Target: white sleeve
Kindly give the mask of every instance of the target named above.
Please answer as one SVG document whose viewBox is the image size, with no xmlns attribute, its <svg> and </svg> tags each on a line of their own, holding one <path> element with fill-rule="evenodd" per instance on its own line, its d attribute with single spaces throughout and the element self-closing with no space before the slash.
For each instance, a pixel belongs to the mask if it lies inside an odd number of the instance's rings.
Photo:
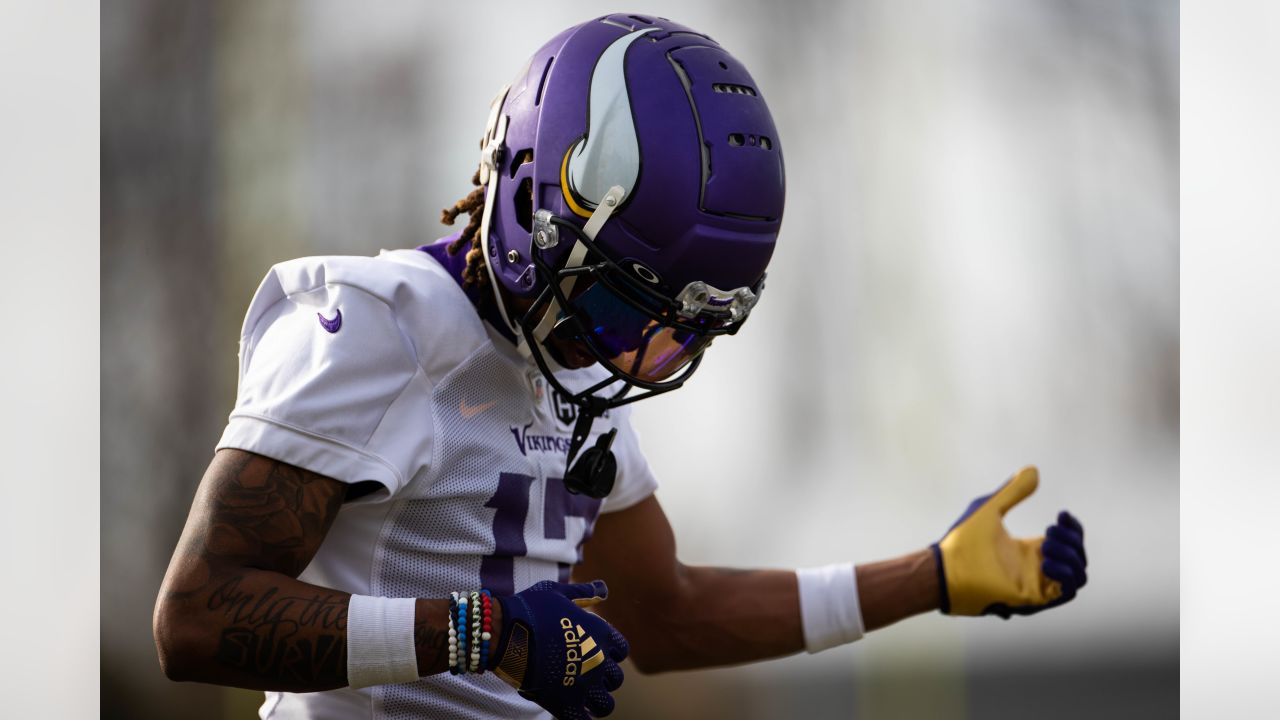
<svg viewBox="0 0 1280 720">
<path fill-rule="evenodd" d="M 371 293 L 351 285 L 325 284 L 299 292 L 285 292 L 274 272 L 265 279 L 249 309 L 241 339 L 239 388 L 236 405 L 218 447 L 248 450 L 345 482 L 376 481 L 389 491 L 375 496 L 384 498 L 402 489 L 431 454 L 430 386 L 396 320 L 393 308 Z M 378 431 L 384 424 L 414 417 L 426 419 L 415 423 L 414 433 Z"/>
<path fill-rule="evenodd" d="M 617 421 L 618 434 L 613 444 L 612 449 L 618 464 L 618 472 L 614 490 L 602 501 L 601 513 L 616 512 L 630 507 L 649 497 L 658 487 L 657 481 L 640 447 L 638 436 L 630 421 L 630 406 L 624 406 L 612 412 L 621 414 Z"/>
</svg>

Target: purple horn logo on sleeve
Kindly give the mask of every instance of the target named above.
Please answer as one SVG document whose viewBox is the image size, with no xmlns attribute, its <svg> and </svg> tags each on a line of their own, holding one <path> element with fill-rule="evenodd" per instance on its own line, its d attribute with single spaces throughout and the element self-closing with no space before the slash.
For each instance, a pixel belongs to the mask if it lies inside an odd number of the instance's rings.
<svg viewBox="0 0 1280 720">
<path fill-rule="evenodd" d="M 336 316 L 332 319 L 326 319 L 322 313 L 317 312 L 317 316 L 322 327 L 329 333 L 337 333 L 340 329 L 342 325 L 342 314 L 340 309 L 336 309 Z"/>
</svg>

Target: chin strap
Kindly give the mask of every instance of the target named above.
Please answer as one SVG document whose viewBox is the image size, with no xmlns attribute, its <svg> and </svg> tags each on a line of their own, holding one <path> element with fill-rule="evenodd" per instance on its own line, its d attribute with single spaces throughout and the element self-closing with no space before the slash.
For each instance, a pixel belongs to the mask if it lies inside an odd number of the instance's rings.
<svg viewBox="0 0 1280 720">
<path fill-rule="evenodd" d="M 583 233 L 589 241 L 594 242 L 603 225 L 620 205 L 625 194 L 625 190 L 616 184 L 609 189 L 584 226 Z M 560 314 L 559 302 L 553 297 L 539 323 L 533 331 L 534 338 L 539 344 L 543 344 L 555 326 Z M 580 267 L 586 258 L 587 246 L 580 241 L 576 241 L 564 265 L 564 270 Z M 578 279 L 578 275 L 569 275 L 560 281 L 561 296 L 569 297 Z M 529 350 L 522 344 L 522 351 L 527 357 Z"/>
<path fill-rule="evenodd" d="M 504 86 L 492 101 L 482 144 L 479 172 L 480 183 L 485 189 L 485 202 L 482 212 L 480 232 L 482 250 L 491 288 L 502 320 L 508 325 L 517 339 L 517 345 L 522 347 L 521 336 L 518 325 L 513 322 L 503 300 L 494 268 L 490 242 L 490 222 L 496 199 L 500 162 L 505 151 L 505 135 L 510 117 L 500 112 L 510 86 Z"/>
</svg>

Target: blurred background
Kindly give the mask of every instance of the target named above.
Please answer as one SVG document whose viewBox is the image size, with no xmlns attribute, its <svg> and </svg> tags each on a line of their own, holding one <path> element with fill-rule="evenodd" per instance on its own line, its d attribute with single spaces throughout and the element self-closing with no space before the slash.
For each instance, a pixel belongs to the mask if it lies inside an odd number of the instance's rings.
<svg viewBox="0 0 1280 720">
<path fill-rule="evenodd" d="M 490 99 L 544 40 L 565 27 L 614 9 L 667 16 L 711 35 L 748 66 L 774 113 L 788 170 L 788 209 L 764 300 L 739 336 L 716 344 L 698 377 L 681 391 L 636 405 L 636 420 L 685 562 L 782 567 L 890 557 L 933 542 L 973 497 L 988 492 L 1021 463 L 1041 466 L 1042 489 L 1008 517 L 1014 534 L 1038 534 L 1060 508 L 1071 507 L 1087 527 L 1091 582 L 1075 602 L 1054 612 L 1008 621 L 924 616 L 875 633 L 852 646 L 753 666 L 652 677 L 629 674 L 616 717 L 863 718 L 1165 717 L 1178 713 L 1178 267 L 1179 7 L 1172 1 L 923 0 L 910 2 L 649 1 L 642 7 L 606 7 L 584 1 L 381 3 L 118 0 L 102 16 L 102 717 L 254 718 L 260 693 L 165 681 L 155 658 L 149 624 L 153 601 L 194 492 L 234 400 L 238 329 L 254 289 L 271 263 L 309 254 L 371 254 L 444 236 L 438 211 L 467 192 Z M 687 418 L 708 409 L 744 421 L 698 428 L 716 453 L 680 454 Z"/>
</svg>

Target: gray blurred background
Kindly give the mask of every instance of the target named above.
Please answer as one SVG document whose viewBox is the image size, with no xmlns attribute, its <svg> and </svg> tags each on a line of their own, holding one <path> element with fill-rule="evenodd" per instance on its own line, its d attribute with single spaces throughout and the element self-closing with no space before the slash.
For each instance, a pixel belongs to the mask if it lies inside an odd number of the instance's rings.
<svg viewBox="0 0 1280 720">
<path fill-rule="evenodd" d="M 152 603 L 193 493 L 234 400 L 238 323 L 269 264 L 307 254 L 371 254 L 440 237 L 439 210 L 467 192 L 489 100 L 544 40 L 569 25 L 612 10 L 646 11 L 710 33 L 748 66 L 774 113 L 789 174 L 786 218 L 763 301 L 742 334 L 717 344 L 695 380 L 682 391 L 637 405 L 636 418 L 685 562 L 777 567 L 881 559 L 934 541 L 972 497 L 987 492 L 1021 463 L 1040 465 L 1042 489 L 1009 516 L 1014 534 L 1036 534 L 1065 506 L 1084 519 L 1090 550 L 1090 583 L 1077 601 L 1055 612 L 1009 621 L 924 616 L 876 633 L 850 647 L 746 667 L 652 677 L 631 673 L 619 696 L 618 717 L 1046 718 L 1175 716 L 1178 687 L 1178 3 L 980 0 L 850 2 L 648 2 L 642 7 L 608 7 L 582 1 L 313 3 L 117 0 L 102 16 L 102 713 L 104 717 L 253 718 L 260 694 L 164 680 L 149 634 Z M 736 420 L 697 428 L 705 454 L 685 453 L 689 419 L 709 409 Z"/>
</svg>

